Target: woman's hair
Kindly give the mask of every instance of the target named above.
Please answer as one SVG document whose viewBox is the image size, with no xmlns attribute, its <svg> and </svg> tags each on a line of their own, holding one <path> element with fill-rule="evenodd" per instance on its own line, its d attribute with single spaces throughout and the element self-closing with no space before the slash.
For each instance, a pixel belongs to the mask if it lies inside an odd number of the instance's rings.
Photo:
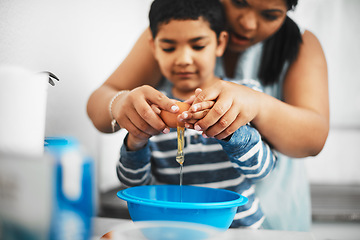
<svg viewBox="0 0 360 240">
<path fill-rule="evenodd" d="M 261 63 L 259 71 L 258 76 L 264 85 L 270 85 L 278 81 L 281 73 L 286 62 L 291 63 L 295 60 L 298 54 L 300 45 L 302 43 L 302 39 L 300 31 L 296 23 L 290 18 L 287 15 L 284 22 L 278 31 L 264 42 L 264 49 L 262 54 Z M 288 10 L 293 10 L 296 6 L 299 0 L 286 0 Z"/>
<path fill-rule="evenodd" d="M 210 28 L 216 33 L 217 37 L 219 36 L 220 32 L 225 30 L 226 22 L 225 14 L 222 5 L 219 0 L 154 0 L 151 6 L 149 14 L 150 28 L 154 39 L 157 34 L 158 28 L 161 24 L 167 23 L 171 20 L 197 20 L 201 17 L 210 24 Z"/>
<path fill-rule="evenodd" d="M 298 0 L 286 0 L 286 5 L 287 3 L 288 10 L 294 10 L 298 3 Z"/>
</svg>

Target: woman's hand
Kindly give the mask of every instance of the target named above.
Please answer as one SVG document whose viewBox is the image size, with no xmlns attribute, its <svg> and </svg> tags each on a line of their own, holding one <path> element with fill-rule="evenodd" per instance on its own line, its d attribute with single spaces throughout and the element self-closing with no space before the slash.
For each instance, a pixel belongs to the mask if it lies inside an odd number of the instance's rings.
<svg viewBox="0 0 360 240">
<path fill-rule="evenodd" d="M 203 104 L 211 101 L 215 101 L 215 103 L 202 119 L 201 119 L 194 124 L 194 129 L 200 131 L 201 131 L 209 137 L 214 137 L 218 139 L 224 139 L 236 131 L 240 127 L 246 124 L 254 119 L 258 113 L 260 106 L 260 101 L 258 97 L 259 92 L 245 86 L 225 81 L 220 81 L 208 88 L 201 91 L 196 92 L 193 98 L 193 102 L 186 117 L 183 112 L 181 118 L 187 122 L 195 114 L 203 110 Z M 192 121 L 187 123 L 192 124 Z"/>
<path fill-rule="evenodd" d="M 141 145 L 142 143 L 146 143 L 149 138 L 162 132 L 166 133 L 170 131 L 158 115 L 151 106 L 156 104 L 160 109 L 164 109 L 175 113 L 179 110 L 174 101 L 167 98 L 164 94 L 150 86 L 145 85 L 122 94 L 113 102 L 112 109 L 113 115 L 121 129 L 124 128 L 132 135 L 132 138 L 136 140 L 136 145 Z"/>
<path fill-rule="evenodd" d="M 178 116 L 178 121 L 183 122 L 185 123 L 185 127 L 190 129 L 194 129 L 194 124 L 198 121 L 206 116 L 215 103 L 214 101 L 206 101 L 200 102 L 194 105 L 193 104 L 195 99 L 198 95 L 198 94 L 202 92 L 202 89 L 198 88 L 195 90 L 195 94 L 185 101 L 187 103 L 191 105 L 191 106 L 188 111 L 185 111 Z"/>
</svg>

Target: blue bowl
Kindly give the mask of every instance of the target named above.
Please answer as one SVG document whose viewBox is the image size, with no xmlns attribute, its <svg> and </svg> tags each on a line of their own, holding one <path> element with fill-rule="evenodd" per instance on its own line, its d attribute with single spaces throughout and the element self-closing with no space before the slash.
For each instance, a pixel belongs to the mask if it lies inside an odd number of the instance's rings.
<svg viewBox="0 0 360 240">
<path fill-rule="evenodd" d="M 228 190 L 208 188 L 204 187 L 171 185 L 151 185 L 149 186 L 139 186 L 126 189 L 118 192 L 117 196 L 127 202 L 128 208 L 131 218 L 134 222 L 139 221 L 169 221 L 188 222 L 201 224 L 211 226 L 224 231 L 229 228 L 236 213 L 237 207 L 246 204 L 248 199 L 240 194 Z"/>
</svg>

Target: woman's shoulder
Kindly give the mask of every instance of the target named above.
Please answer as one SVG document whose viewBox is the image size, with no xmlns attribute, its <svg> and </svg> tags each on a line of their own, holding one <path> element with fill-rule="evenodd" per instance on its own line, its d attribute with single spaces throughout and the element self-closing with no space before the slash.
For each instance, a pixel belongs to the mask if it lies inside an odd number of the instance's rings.
<svg viewBox="0 0 360 240">
<path fill-rule="evenodd" d="M 320 42 L 316 35 L 312 32 L 309 30 L 305 29 L 302 35 L 303 41 L 309 43 L 319 43 L 320 45 Z"/>
<path fill-rule="evenodd" d="M 311 51 L 311 49 L 315 50 L 316 49 L 322 49 L 320 42 L 316 35 L 310 30 L 300 24 L 296 22 L 295 23 L 298 27 L 301 34 L 302 39 L 302 43 L 299 48 L 308 49 Z"/>
<path fill-rule="evenodd" d="M 302 35 L 302 43 L 300 46 L 299 58 L 311 59 L 316 60 L 317 57 L 322 59 L 323 62 L 325 59 L 325 57 L 323 49 L 320 41 L 314 33 L 309 30 L 305 29 L 303 34 Z"/>
</svg>

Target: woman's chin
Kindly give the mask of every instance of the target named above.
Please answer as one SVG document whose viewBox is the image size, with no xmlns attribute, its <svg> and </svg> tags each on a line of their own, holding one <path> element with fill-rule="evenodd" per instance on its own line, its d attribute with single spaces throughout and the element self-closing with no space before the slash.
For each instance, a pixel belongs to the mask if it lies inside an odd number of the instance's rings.
<svg viewBox="0 0 360 240">
<path fill-rule="evenodd" d="M 251 46 L 251 43 L 248 41 L 234 41 L 236 40 L 232 41 L 230 40 L 228 44 L 228 49 L 235 52 L 241 52 L 245 50 L 250 46 Z"/>
</svg>

